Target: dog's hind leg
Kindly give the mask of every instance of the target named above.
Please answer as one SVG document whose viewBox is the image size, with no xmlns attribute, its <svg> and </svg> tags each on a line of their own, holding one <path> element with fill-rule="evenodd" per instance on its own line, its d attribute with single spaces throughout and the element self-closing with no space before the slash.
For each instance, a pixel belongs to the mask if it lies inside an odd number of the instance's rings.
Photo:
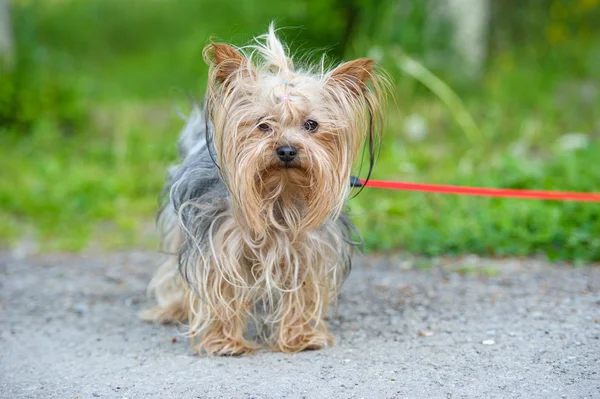
<svg viewBox="0 0 600 399">
<path fill-rule="evenodd" d="M 188 322 L 190 314 L 189 295 L 189 289 L 188 284 L 184 281 L 179 272 L 177 266 L 177 261 L 175 256 L 170 256 L 161 266 L 149 284 L 148 291 L 150 295 L 154 297 L 157 303 L 154 307 L 141 313 L 140 316 L 143 320 L 162 324 L 173 323 L 184 323 Z"/>
<path fill-rule="evenodd" d="M 141 313 L 140 317 L 144 320 L 163 324 L 168 323 L 185 323 L 189 321 L 190 313 L 190 288 L 179 272 L 178 265 L 178 253 L 183 241 L 183 235 L 177 223 L 177 216 L 171 209 L 167 208 L 161 212 L 159 221 L 162 232 L 162 245 L 166 258 L 150 282 L 148 288 L 148 294 L 156 300 L 156 306 Z"/>
</svg>

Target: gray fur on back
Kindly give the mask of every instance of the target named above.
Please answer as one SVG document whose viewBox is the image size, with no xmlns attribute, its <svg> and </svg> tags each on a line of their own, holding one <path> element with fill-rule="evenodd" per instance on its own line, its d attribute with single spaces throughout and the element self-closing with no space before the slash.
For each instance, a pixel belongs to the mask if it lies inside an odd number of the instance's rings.
<svg viewBox="0 0 600 399">
<path fill-rule="evenodd" d="M 180 136 L 178 144 L 178 148 L 182 163 L 169 168 L 168 179 L 164 189 L 168 192 L 173 206 L 177 209 L 186 201 L 200 199 L 209 192 L 218 191 L 223 199 L 228 196 L 227 190 L 220 177 L 218 169 L 211 156 L 212 147 L 207 143 L 207 138 L 212 136 L 212 122 L 204 120 L 201 110 L 195 106 Z"/>
<path fill-rule="evenodd" d="M 169 166 L 167 180 L 163 189 L 163 196 L 168 196 L 158 216 L 158 223 L 163 237 L 169 237 L 181 225 L 187 232 L 184 236 L 184 241 L 179 251 L 179 258 L 180 268 L 185 275 L 185 264 L 189 258 L 196 254 L 200 248 L 199 243 L 206 242 L 206 236 L 211 223 L 216 216 L 228 210 L 228 191 L 220 176 L 218 168 L 211 157 L 209 144 L 206 139 L 212 135 L 212 124 L 204 119 L 201 110 L 195 106 L 180 136 L 178 147 L 179 153 L 182 160 L 180 164 Z M 190 205 L 191 202 L 200 206 Z"/>
</svg>

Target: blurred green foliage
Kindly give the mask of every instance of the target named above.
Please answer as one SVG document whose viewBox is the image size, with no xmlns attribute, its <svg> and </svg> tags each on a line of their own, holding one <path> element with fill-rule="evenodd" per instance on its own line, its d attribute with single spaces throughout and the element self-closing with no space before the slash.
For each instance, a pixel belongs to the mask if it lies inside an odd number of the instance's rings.
<svg viewBox="0 0 600 399">
<path fill-rule="evenodd" d="M 2 71 L 0 86 L 0 239 L 16 244 L 23 235 L 33 234 L 44 249 L 77 250 L 99 243 L 102 247 L 154 246 L 157 238 L 150 233 L 166 166 L 176 160 L 175 141 L 182 123 L 175 110 L 188 110 L 188 96 L 201 99 L 207 70 L 200 52 L 210 37 L 242 45 L 264 31 L 271 20 L 276 22 L 293 51 L 327 51 L 335 60 L 369 55 L 378 57 L 395 82 L 395 102 L 390 103 L 389 122 L 373 178 L 497 187 L 560 190 L 600 191 L 600 168 L 594 166 L 600 156 L 600 36 L 596 22 L 600 16 L 599 0 L 509 0 L 492 3 L 488 57 L 483 75 L 474 81 L 465 78 L 459 57 L 450 44 L 451 22 L 433 19 L 426 1 L 410 0 L 371 2 L 364 0 L 237 1 L 143 0 L 14 0 L 12 14 L 17 46 L 16 68 Z M 600 208 L 597 204 L 563 203 L 442 196 L 366 189 L 349 206 L 370 250 L 405 250 L 432 255 L 472 252 L 495 256 L 544 254 L 552 259 L 600 260 Z M 404 72 L 394 55 L 399 49 L 418 60 L 454 89 L 478 125 L 477 136 L 469 139 L 455 120 L 457 109 L 445 105 L 424 85 Z"/>
<path fill-rule="evenodd" d="M 86 113 L 80 93 L 69 79 L 69 75 L 73 72 L 74 65 L 39 45 L 37 38 L 39 34 L 36 30 L 36 23 L 25 9 L 16 6 L 13 19 L 16 52 L 13 63 L 16 67 L 2 68 L 2 78 L 0 82 L 0 126 L 23 133 L 33 130 L 33 125 L 50 121 L 57 124 L 57 128 L 67 134 L 81 129 L 84 122 Z"/>
</svg>

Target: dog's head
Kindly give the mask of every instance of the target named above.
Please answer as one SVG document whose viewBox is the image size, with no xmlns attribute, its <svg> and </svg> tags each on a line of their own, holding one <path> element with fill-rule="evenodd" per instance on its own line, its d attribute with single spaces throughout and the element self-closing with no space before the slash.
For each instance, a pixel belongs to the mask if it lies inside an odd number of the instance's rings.
<svg viewBox="0 0 600 399">
<path fill-rule="evenodd" d="M 381 130 L 382 110 L 386 81 L 374 68 L 373 60 L 364 58 L 344 63 L 331 70 L 326 70 L 323 61 L 320 65 L 309 67 L 297 67 L 271 27 L 268 33 L 257 38 L 255 44 L 238 49 L 226 44 L 210 43 L 203 52 L 210 69 L 206 107 L 214 126 L 213 143 L 222 177 L 230 192 L 236 218 L 257 234 L 272 229 L 296 232 L 313 230 L 332 218 L 336 218 L 342 210 L 350 190 L 350 176 L 353 165 L 364 143 L 369 143 L 370 157 L 374 157 L 374 145 Z"/>
</svg>

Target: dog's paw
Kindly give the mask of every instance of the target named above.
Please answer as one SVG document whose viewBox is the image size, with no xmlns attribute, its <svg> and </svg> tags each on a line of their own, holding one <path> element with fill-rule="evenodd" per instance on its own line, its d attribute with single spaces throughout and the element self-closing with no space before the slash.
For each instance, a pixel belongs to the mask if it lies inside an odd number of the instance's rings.
<svg viewBox="0 0 600 399">
<path fill-rule="evenodd" d="M 150 322 L 161 324 L 171 324 L 184 323 L 188 322 L 188 312 L 182 306 L 178 305 L 172 305 L 164 307 L 157 306 L 150 309 L 144 311 L 139 314 L 140 318 L 145 321 Z"/>
<path fill-rule="evenodd" d="M 207 354 L 213 356 L 241 356 L 250 354 L 259 348 L 254 343 L 243 340 L 236 340 L 220 337 L 213 336 L 206 338 L 200 343 L 192 347 L 192 353 L 200 355 Z"/>
<path fill-rule="evenodd" d="M 332 346 L 334 343 L 334 338 L 330 333 L 316 330 L 317 329 L 306 329 L 300 333 L 292 331 L 290 328 L 286 333 L 281 336 L 274 349 L 287 353 L 294 353 L 306 350 L 317 350 Z"/>
</svg>

